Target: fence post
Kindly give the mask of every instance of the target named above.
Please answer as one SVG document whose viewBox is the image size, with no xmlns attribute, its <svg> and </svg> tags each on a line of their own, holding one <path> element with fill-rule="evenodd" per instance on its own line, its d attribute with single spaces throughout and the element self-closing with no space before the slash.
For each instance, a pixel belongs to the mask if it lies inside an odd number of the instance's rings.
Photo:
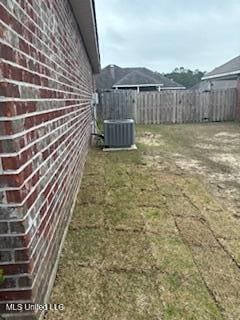
<svg viewBox="0 0 240 320">
<path fill-rule="evenodd" d="M 138 97 L 138 93 L 139 92 L 135 91 L 134 90 L 132 98 L 133 108 L 133 115 L 136 125 L 138 122 L 138 99 L 137 95 Z"/>
<path fill-rule="evenodd" d="M 172 118 L 172 122 L 173 124 L 177 123 L 177 91 L 176 89 L 173 93 L 174 97 L 173 95 L 173 103 L 172 107 L 173 109 Z"/>
</svg>

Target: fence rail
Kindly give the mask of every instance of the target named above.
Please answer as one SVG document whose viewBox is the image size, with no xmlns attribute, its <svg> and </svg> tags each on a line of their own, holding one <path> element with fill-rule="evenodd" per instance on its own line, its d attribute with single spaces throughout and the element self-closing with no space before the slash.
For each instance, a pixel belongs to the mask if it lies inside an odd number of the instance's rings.
<svg viewBox="0 0 240 320">
<path fill-rule="evenodd" d="M 100 94 L 100 105 L 98 109 L 98 117 L 102 119 L 119 119 L 134 118 L 137 123 L 142 124 L 186 123 L 203 122 L 231 121 L 236 119 L 237 95 L 236 89 L 226 89 L 207 92 L 202 92 L 195 90 L 173 90 L 158 92 L 142 92 L 138 93 L 135 91 L 123 91 L 105 92 Z"/>
</svg>

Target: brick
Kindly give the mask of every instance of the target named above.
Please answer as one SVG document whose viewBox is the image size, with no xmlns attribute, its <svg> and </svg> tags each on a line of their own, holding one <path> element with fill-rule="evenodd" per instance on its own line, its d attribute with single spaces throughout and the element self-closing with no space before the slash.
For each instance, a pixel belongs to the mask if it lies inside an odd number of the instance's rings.
<svg viewBox="0 0 240 320">
<path fill-rule="evenodd" d="M 6 82 L 1 82 L 0 85 L 0 96 L 7 97 L 12 97 L 16 98 L 20 97 L 19 89 L 18 85 L 13 84 Z"/>
<path fill-rule="evenodd" d="M 11 170 L 18 169 L 19 165 L 19 163 L 20 161 L 18 156 L 14 157 L 6 157 L 2 158 L 2 164 L 3 170 Z"/>
<path fill-rule="evenodd" d="M 23 276 L 25 277 L 20 277 L 18 280 L 18 286 L 21 288 L 31 287 L 32 285 L 32 279 L 28 276 Z"/>
<path fill-rule="evenodd" d="M 21 275 L 23 273 L 28 273 L 29 265 L 26 263 L 22 263 L 18 264 L 16 263 L 13 263 L 9 264 L 4 264 L 0 266 L 3 271 L 4 271 L 4 275 Z M 1 298 L 0 300 L 1 302 Z"/>
<path fill-rule="evenodd" d="M 0 250 L 2 249 L 6 249 L 19 248 L 23 247 L 23 239 L 21 237 L 7 236 L 1 236 L 0 239 Z"/>
<path fill-rule="evenodd" d="M 27 226 L 26 220 L 24 221 L 18 221 L 10 222 L 10 232 L 12 233 L 16 233 L 20 234 L 21 233 L 25 233 Z"/>
<path fill-rule="evenodd" d="M 11 251 L 0 251 L 0 263 L 11 262 L 12 260 L 12 255 Z"/>
<path fill-rule="evenodd" d="M 6 196 L 8 203 L 21 203 L 23 201 L 24 197 L 24 196 L 21 191 L 17 191 L 19 190 L 15 191 L 6 191 Z"/>
<path fill-rule="evenodd" d="M 0 234 L 7 234 L 9 231 L 8 223 L 6 222 L 0 222 Z"/>
<path fill-rule="evenodd" d="M 21 262 L 28 261 L 29 259 L 29 251 L 25 249 L 23 250 L 15 250 L 14 254 L 14 258 L 16 262 Z"/>
<path fill-rule="evenodd" d="M 1 153 L 14 153 L 19 151 L 22 145 L 24 145 L 24 141 L 21 141 L 21 138 L 17 139 L 14 140 L 9 138 L 9 139 L 4 140 L 0 141 L 0 147 Z"/>
<path fill-rule="evenodd" d="M 24 290 L 22 291 L 0 291 L 0 301 L 19 301 L 21 296 L 21 300 L 27 300 L 31 299 L 31 290 Z"/>
<path fill-rule="evenodd" d="M 8 59 L 12 61 L 13 61 L 15 57 L 14 54 L 14 50 L 9 46 L 4 44 L 0 44 L 0 56 L 4 59 Z M 4 34 L 3 27 L 1 25 L 0 33 L 3 35 Z"/>
<path fill-rule="evenodd" d="M 15 104 L 14 102 L 0 102 L 0 116 L 2 116 L 9 117 L 14 116 L 16 115 L 16 111 Z"/>
<path fill-rule="evenodd" d="M 1 283 L 0 284 L 0 289 L 11 289 L 16 287 L 17 283 L 15 278 L 5 278 L 3 282 Z"/>
</svg>

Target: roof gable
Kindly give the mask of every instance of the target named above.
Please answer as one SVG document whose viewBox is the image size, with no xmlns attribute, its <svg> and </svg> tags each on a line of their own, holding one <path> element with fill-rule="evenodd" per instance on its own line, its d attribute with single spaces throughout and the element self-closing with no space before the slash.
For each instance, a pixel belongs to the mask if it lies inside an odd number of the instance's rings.
<svg viewBox="0 0 240 320">
<path fill-rule="evenodd" d="M 125 69 L 123 68 L 121 68 L 115 65 L 109 65 L 103 69 L 99 75 L 97 75 L 96 79 L 97 87 L 100 89 L 111 89 L 115 83 L 125 76 L 127 74 Z"/>
<path fill-rule="evenodd" d="M 216 68 L 210 72 L 206 74 L 207 75 L 202 78 L 205 79 L 212 78 L 216 77 L 225 76 L 236 73 L 237 74 L 239 73 L 240 75 L 240 56 L 237 57 L 220 66 Z"/>
</svg>

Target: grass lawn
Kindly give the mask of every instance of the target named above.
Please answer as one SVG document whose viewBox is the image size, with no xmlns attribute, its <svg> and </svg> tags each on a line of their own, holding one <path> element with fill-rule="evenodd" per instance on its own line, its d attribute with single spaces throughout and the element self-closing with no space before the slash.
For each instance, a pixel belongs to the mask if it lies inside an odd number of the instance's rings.
<svg viewBox="0 0 240 320">
<path fill-rule="evenodd" d="M 131 152 L 119 152 L 107 153 L 93 149 L 89 153 L 81 188 L 62 254 L 51 302 L 65 304 L 65 312 L 49 312 L 45 318 L 49 320 L 158 320 L 162 319 L 191 320 L 225 319 L 234 320 L 240 319 L 240 140 L 239 124 L 206 124 L 166 126 L 138 126 L 137 131 L 138 150 Z"/>
</svg>

